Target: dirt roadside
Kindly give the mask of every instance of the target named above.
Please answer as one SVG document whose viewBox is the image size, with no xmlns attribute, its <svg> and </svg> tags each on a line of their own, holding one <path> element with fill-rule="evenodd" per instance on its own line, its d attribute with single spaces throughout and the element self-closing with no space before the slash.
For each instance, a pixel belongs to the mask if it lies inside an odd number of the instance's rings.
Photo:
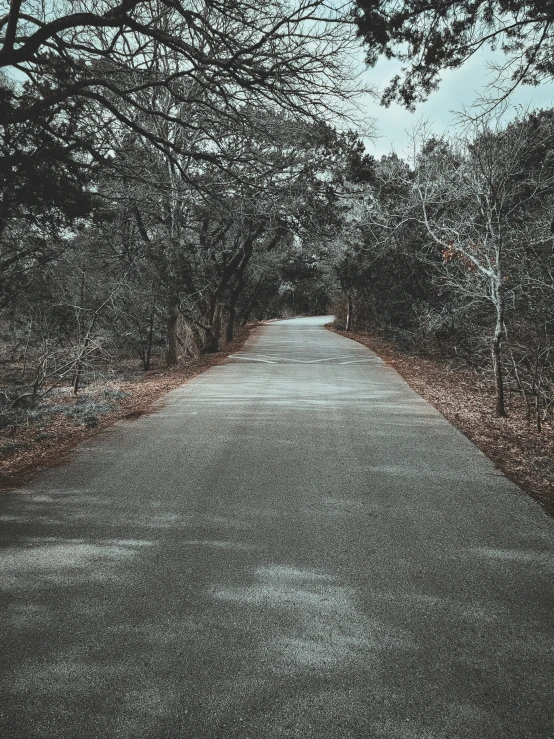
<svg viewBox="0 0 554 739">
<path fill-rule="evenodd" d="M 190 359 L 172 369 L 156 368 L 130 380 L 119 380 L 114 391 L 114 384 L 93 386 L 76 397 L 70 395 L 66 405 L 55 413 L 29 422 L 14 429 L 9 427 L 0 431 L 0 492 L 9 490 L 29 482 L 41 471 L 63 463 L 79 443 L 102 432 L 120 420 L 131 419 L 153 411 L 154 403 L 166 394 L 214 366 L 221 364 L 229 355 L 239 350 L 256 328 L 257 323 L 237 330 L 236 340 L 225 345 L 222 351 Z M 93 417 L 74 414 L 75 407 L 84 401 L 98 404 L 98 399 L 104 399 L 108 392 L 117 394 L 118 400 L 116 407 Z"/>
<path fill-rule="evenodd" d="M 454 369 L 447 364 L 430 358 L 409 355 L 384 338 L 367 333 L 338 331 L 330 324 L 326 328 L 368 347 L 399 373 L 412 389 L 429 402 L 491 459 L 502 472 L 541 504 L 546 513 L 554 516 L 554 429 L 551 424 L 545 423 L 540 433 L 526 421 L 525 408 L 521 395 L 507 392 L 508 417 L 502 419 L 494 416 L 494 387 L 490 381 L 473 371 Z"/>
</svg>

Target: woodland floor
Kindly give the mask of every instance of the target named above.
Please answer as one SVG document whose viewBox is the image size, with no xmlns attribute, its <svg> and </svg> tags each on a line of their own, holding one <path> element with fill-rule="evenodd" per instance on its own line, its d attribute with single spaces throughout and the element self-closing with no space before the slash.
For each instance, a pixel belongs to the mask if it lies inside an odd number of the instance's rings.
<svg viewBox="0 0 554 739">
<path fill-rule="evenodd" d="M 415 391 L 430 403 L 487 455 L 503 473 L 540 503 L 549 514 L 554 516 L 554 427 L 546 422 L 540 432 L 526 421 L 524 401 L 519 394 L 507 392 L 507 418 L 498 418 L 494 416 L 495 389 L 489 379 L 471 370 L 452 369 L 447 362 L 432 357 L 413 356 L 400 349 L 391 341 L 376 335 L 367 333 L 336 331 L 370 348 L 398 372 Z"/>
<path fill-rule="evenodd" d="M 84 389 L 76 396 L 71 393 L 69 388 L 60 388 L 58 393 L 50 402 L 28 417 L 26 421 L 15 428 L 11 425 L 0 431 L 0 491 L 12 489 L 28 482 L 41 471 L 63 462 L 76 445 L 111 426 L 119 420 L 132 419 L 151 411 L 154 403 L 169 391 L 178 387 L 213 366 L 220 364 L 229 354 L 239 350 L 246 340 L 254 326 L 237 329 L 235 340 L 224 345 L 222 351 L 189 359 L 170 369 L 157 367 L 145 372 L 137 370 L 136 362 L 128 367 L 123 366 L 121 377 L 116 381 L 94 383 Z"/>
</svg>

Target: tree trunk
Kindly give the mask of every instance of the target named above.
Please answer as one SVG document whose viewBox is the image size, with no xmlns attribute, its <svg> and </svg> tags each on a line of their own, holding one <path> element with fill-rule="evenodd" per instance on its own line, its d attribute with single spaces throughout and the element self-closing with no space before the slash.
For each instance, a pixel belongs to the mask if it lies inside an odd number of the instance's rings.
<svg viewBox="0 0 554 739">
<path fill-rule="evenodd" d="M 76 395 L 79 391 L 81 375 L 82 371 L 82 363 L 80 359 L 77 362 L 76 368 L 73 381 L 73 394 Z"/>
<path fill-rule="evenodd" d="M 178 313 L 179 301 L 173 296 L 168 300 L 167 319 L 167 344 L 166 365 L 169 367 L 177 364 L 178 359 L 177 352 L 178 341 L 177 340 L 177 333 Z"/>
<path fill-rule="evenodd" d="M 87 354 L 87 351 L 91 343 L 91 336 L 96 324 L 98 316 L 98 309 L 94 314 L 94 315 L 85 335 L 83 344 L 76 362 L 75 371 L 73 382 L 73 392 L 75 395 L 78 393 L 84 364 L 84 360 Z"/>
<path fill-rule="evenodd" d="M 259 280 L 246 307 L 243 314 L 241 323 L 244 328 L 250 316 L 250 314 L 257 298 L 265 282 L 265 276 L 262 276 Z"/>
<path fill-rule="evenodd" d="M 347 299 L 347 311 L 345 328 L 346 332 L 351 330 L 352 316 L 352 299 L 350 294 L 348 294 Z"/>
<path fill-rule="evenodd" d="M 82 365 L 83 349 L 81 351 L 77 361 L 73 381 L 73 394 L 76 395 L 79 390 L 82 371 Z M 84 306 L 85 290 L 85 273 L 83 272 L 81 277 L 80 296 L 80 305 Z M 84 350 L 87 349 L 89 332 L 87 332 L 87 336 L 85 337 Z M 80 327 L 79 332 L 80 334 Z"/>
<path fill-rule="evenodd" d="M 232 300 L 229 305 L 228 316 L 226 327 L 226 342 L 231 342 L 234 338 L 234 326 L 236 311 L 235 305 Z"/>
<path fill-rule="evenodd" d="M 228 317 L 226 329 L 226 341 L 229 342 L 233 341 L 234 337 L 234 326 L 236 318 L 236 304 L 238 299 L 244 288 L 244 270 L 239 272 L 236 283 L 233 289 L 231 289 L 229 297 L 228 312 Z"/>
<path fill-rule="evenodd" d="M 219 349 L 219 345 L 221 330 L 221 321 L 222 305 L 220 301 L 218 301 L 214 312 L 214 316 L 212 324 L 214 340 L 214 350 L 216 353 Z"/>
<path fill-rule="evenodd" d="M 501 359 L 501 349 L 503 329 L 504 315 L 503 296 L 501 292 L 501 288 L 497 286 L 495 293 L 496 322 L 492 346 L 492 357 L 496 391 L 496 415 L 499 417 L 506 417 L 504 386 Z"/>
<path fill-rule="evenodd" d="M 143 365 L 144 371 L 149 371 L 151 364 L 151 358 L 153 343 L 154 317 L 154 306 L 152 306 L 151 311 L 149 323 L 149 328 L 147 336 L 147 340 L 144 354 Z"/>
<path fill-rule="evenodd" d="M 188 331 L 184 346 L 185 351 L 188 356 L 198 357 L 205 343 L 203 334 L 197 325 L 192 322 L 187 322 L 187 327 Z"/>
<path fill-rule="evenodd" d="M 214 300 L 213 310 L 211 310 L 211 319 L 209 323 L 210 327 L 208 331 L 208 336 L 205 351 L 208 353 L 214 353 L 219 351 L 219 343 L 221 328 L 221 314 L 222 306 L 220 300 Z"/>
</svg>

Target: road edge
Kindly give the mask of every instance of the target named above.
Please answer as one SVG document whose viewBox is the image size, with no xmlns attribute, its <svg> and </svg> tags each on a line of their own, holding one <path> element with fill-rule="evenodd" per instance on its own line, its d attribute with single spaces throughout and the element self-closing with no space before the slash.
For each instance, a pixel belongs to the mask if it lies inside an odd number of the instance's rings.
<svg viewBox="0 0 554 739">
<path fill-rule="evenodd" d="M 495 418 L 486 411 L 481 414 L 480 423 L 469 423 L 465 407 L 461 404 L 446 404 L 440 401 L 440 393 L 446 391 L 446 383 L 441 387 L 435 383 L 429 373 L 424 377 L 427 364 L 432 364 L 432 360 L 411 356 L 404 353 L 391 342 L 367 333 L 339 330 L 331 322 L 324 327 L 332 332 L 361 344 L 375 353 L 407 383 L 409 387 L 433 407 L 454 427 L 470 440 L 494 464 L 496 468 L 533 500 L 547 516 L 554 517 L 554 480 L 533 471 L 532 464 L 523 451 L 526 447 L 522 440 L 529 441 L 529 433 L 527 429 L 514 430 L 515 424 L 508 428 L 509 421 Z M 554 439 L 550 443 L 546 434 L 535 440 L 536 434 L 531 438 L 538 444 L 542 441 L 544 456 L 550 456 L 554 450 Z"/>
</svg>

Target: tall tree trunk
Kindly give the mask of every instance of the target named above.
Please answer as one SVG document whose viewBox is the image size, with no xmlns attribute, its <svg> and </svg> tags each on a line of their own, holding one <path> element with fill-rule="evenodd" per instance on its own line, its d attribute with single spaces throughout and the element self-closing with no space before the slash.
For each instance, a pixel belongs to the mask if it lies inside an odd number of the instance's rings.
<svg viewBox="0 0 554 739">
<path fill-rule="evenodd" d="M 347 311 L 345 328 L 346 332 L 351 330 L 352 318 L 352 299 L 350 294 L 348 294 L 347 299 Z"/>
<path fill-rule="evenodd" d="M 82 358 L 87 349 L 90 331 L 89 331 L 85 337 L 84 346 L 79 355 L 76 365 L 73 381 L 73 392 L 76 396 L 79 390 L 83 365 Z M 85 290 L 85 273 L 83 272 L 81 277 L 80 294 L 80 305 L 84 306 Z M 80 326 L 80 320 L 79 323 L 79 333 L 81 333 Z"/>
<path fill-rule="evenodd" d="M 187 322 L 187 327 L 188 331 L 187 336 L 183 345 L 187 356 L 198 357 L 202 350 L 205 343 L 204 332 L 193 322 Z"/>
<path fill-rule="evenodd" d="M 219 344 L 221 332 L 221 322 L 222 304 L 218 299 L 214 313 L 212 325 L 214 341 L 214 350 L 216 353 L 219 349 Z"/>
<path fill-rule="evenodd" d="M 91 322 L 88 328 L 76 363 L 73 384 L 73 392 L 76 396 L 79 390 L 85 358 L 92 341 L 92 333 L 96 324 L 98 316 L 98 308 L 94 314 Z"/>
<path fill-rule="evenodd" d="M 153 343 L 154 317 L 155 312 L 154 309 L 154 305 L 152 305 L 149 322 L 149 326 L 146 345 L 144 353 L 143 366 L 144 370 L 147 371 L 150 369 L 151 363 L 151 358 Z"/>
<path fill-rule="evenodd" d="M 167 344 L 166 365 L 169 367 L 177 364 L 178 359 L 177 352 L 178 341 L 177 340 L 177 331 L 179 300 L 173 295 L 169 298 L 167 310 Z"/>
<path fill-rule="evenodd" d="M 231 342 L 234 338 L 234 328 L 236 317 L 236 304 L 238 299 L 244 288 L 244 269 L 241 269 L 238 274 L 237 280 L 235 286 L 230 290 L 228 309 L 228 318 L 226 328 L 226 342 Z"/>
<path fill-rule="evenodd" d="M 208 322 L 209 327 L 205 351 L 208 353 L 214 353 L 219 351 L 219 343 L 221 328 L 221 315 L 222 305 L 220 301 L 217 297 L 214 297 L 212 306 L 210 310 L 210 319 Z"/>
<path fill-rule="evenodd" d="M 504 308 L 502 290 L 501 284 L 497 284 L 494 291 L 494 296 L 496 315 L 495 329 L 492 344 L 492 359 L 496 390 L 496 415 L 499 417 L 506 417 L 504 386 L 501 358 L 501 350 L 504 320 Z"/>
<path fill-rule="evenodd" d="M 82 362 L 80 358 L 77 362 L 73 382 L 73 394 L 77 394 L 79 390 L 82 371 Z"/>
<path fill-rule="evenodd" d="M 226 327 L 226 342 L 231 342 L 234 338 L 234 325 L 236 313 L 236 309 L 234 301 L 231 299 L 228 310 L 228 317 Z"/>
<path fill-rule="evenodd" d="M 243 313 L 241 323 L 243 327 L 245 326 L 248 321 L 251 312 L 257 298 L 265 282 L 265 276 L 262 276 L 259 280 Z"/>
</svg>

